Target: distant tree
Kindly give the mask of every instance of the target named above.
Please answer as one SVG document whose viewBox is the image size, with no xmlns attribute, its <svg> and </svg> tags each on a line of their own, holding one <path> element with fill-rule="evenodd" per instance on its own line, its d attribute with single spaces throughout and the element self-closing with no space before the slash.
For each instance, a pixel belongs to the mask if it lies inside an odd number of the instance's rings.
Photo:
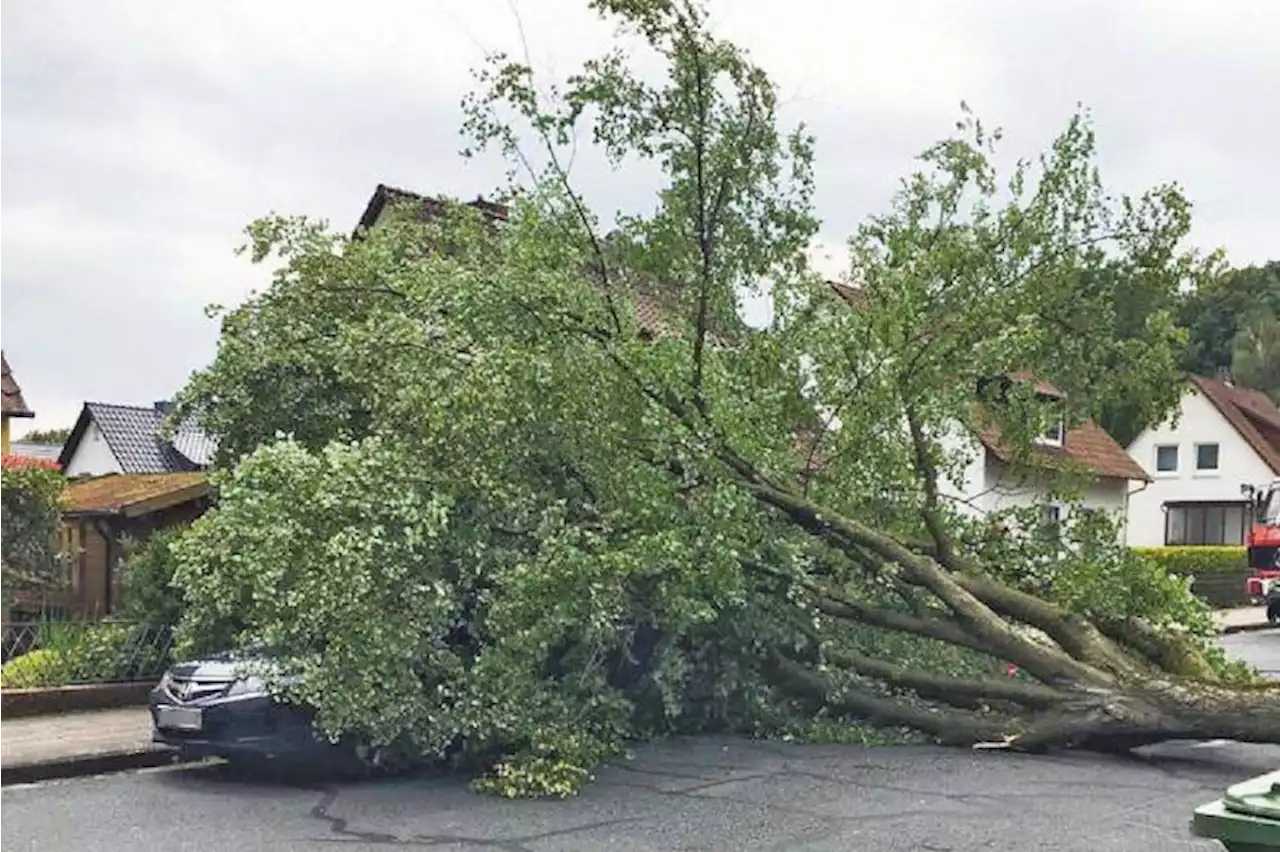
<svg viewBox="0 0 1280 852">
<path fill-rule="evenodd" d="M 1183 300 L 1179 314 L 1179 324 L 1188 330 L 1188 341 L 1183 366 L 1190 373 L 1211 376 L 1223 369 L 1232 367 L 1237 339 L 1247 324 L 1260 316 L 1275 318 L 1280 312 L 1280 261 L 1271 261 L 1265 264 L 1236 269 L 1194 291 Z"/>
<path fill-rule="evenodd" d="M 1232 376 L 1238 384 L 1265 392 L 1274 400 L 1280 400 L 1280 320 L 1274 313 L 1258 312 L 1248 318 L 1244 326 L 1237 334 L 1233 346 L 1231 366 Z"/>
<path fill-rule="evenodd" d="M 24 434 L 19 440 L 25 442 L 43 444 L 64 444 L 69 437 L 72 430 L 66 427 L 61 428 L 38 430 L 32 430 Z"/>
<path fill-rule="evenodd" d="M 1086 273 L 1090 277 L 1083 283 L 1089 292 L 1104 294 L 1099 301 L 1099 311 L 1091 319 L 1095 325 L 1107 329 L 1117 345 L 1111 356 L 1111 368 L 1117 370 L 1127 369 L 1133 351 L 1143 348 L 1152 327 L 1178 325 L 1180 296 L 1167 285 L 1167 281 L 1117 259 L 1112 260 Z M 1122 392 L 1100 395 L 1098 402 L 1098 423 L 1122 445 L 1127 446 L 1154 419 L 1159 419 L 1162 411 L 1176 405 L 1176 396 L 1163 395 L 1157 402 Z M 1187 332 L 1183 329 L 1172 346 L 1177 357 L 1181 357 Z"/>
</svg>

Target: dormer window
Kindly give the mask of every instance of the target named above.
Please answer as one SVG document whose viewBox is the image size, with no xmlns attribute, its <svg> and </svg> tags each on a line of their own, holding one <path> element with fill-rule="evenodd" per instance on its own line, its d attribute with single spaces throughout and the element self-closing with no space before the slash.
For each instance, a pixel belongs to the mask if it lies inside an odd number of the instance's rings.
<svg viewBox="0 0 1280 852">
<path fill-rule="evenodd" d="M 1062 447 L 1065 441 L 1065 424 L 1062 419 L 1056 419 L 1037 439 L 1037 443 L 1043 444 L 1049 446 Z"/>
</svg>

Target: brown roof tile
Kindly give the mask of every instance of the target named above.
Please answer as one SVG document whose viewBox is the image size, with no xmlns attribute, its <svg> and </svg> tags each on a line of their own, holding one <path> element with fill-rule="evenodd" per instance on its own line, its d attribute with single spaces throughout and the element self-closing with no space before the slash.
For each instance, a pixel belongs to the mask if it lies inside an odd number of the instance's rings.
<svg viewBox="0 0 1280 852">
<path fill-rule="evenodd" d="M 1073 463 L 1081 465 L 1098 476 L 1149 481 L 1150 477 L 1111 436 L 1091 421 L 1085 421 L 1067 431 L 1063 447 L 1039 446 L 1032 448 L 1029 462 L 1051 469 L 1062 469 Z M 1009 462 L 1015 458 L 1015 452 L 1002 442 L 999 430 L 993 426 L 987 426 L 980 431 L 979 436 L 983 444 L 1002 461 Z M 1037 394 L 1061 398 L 1066 396 L 1059 388 L 1027 371 L 1016 371 L 1007 375 L 1010 380 L 1021 382 L 1033 382 Z M 864 291 L 836 282 L 827 282 L 835 294 L 856 309 L 865 309 L 870 299 Z M 1280 417 L 1276 426 L 1280 429 Z"/>
<path fill-rule="evenodd" d="M 201 472 L 149 474 L 110 474 L 70 483 L 63 496 L 64 514 L 120 514 L 132 517 L 205 496 L 209 491 L 207 476 Z"/>
<path fill-rule="evenodd" d="M 15 417 L 34 417 L 34 413 L 28 408 L 23 396 L 21 389 L 13 375 L 6 357 L 0 351 L 0 362 L 2 364 L 2 411 L 4 415 Z"/>
<path fill-rule="evenodd" d="M 1262 392 L 1233 386 L 1221 381 L 1195 376 L 1191 376 L 1190 381 L 1218 410 L 1275 473 L 1280 474 L 1280 409 Z"/>
<path fill-rule="evenodd" d="M 1017 371 L 1007 375 L 1011 379 L 1018 382 L 1034 383 L 1034 388 L 1036 393 L 1044 396 L 1060 398 L 1065 398 L 1066 394 L 1050 383 L 1037 377 L 1029 371 Z"/>
<path fill-rule="evenodd" d="M 408 203 L 420 205 L 423 221 L 440 215 L 452 200 L 444 197 L 430 197 L 417 193 L 379 183 L 370 199 L 357 225 L 356 233 L 373 227 L 387 204 Z M 488 221 L 505 221 L 508 217 L 508 208 L 504 205 L 478 197 L 473 201 L 464 203 L 479 211 Z"/>
<path fill-rule="evenodd" d="M 1086 420 L 1067 431 L 1063 447 L 1034 446 L 1027 461 L 1034 465 L 1057 470 L 1065 469 L 1072 464 L 1077 464 L 1101 477 L 1150 481 L 1150 477 L 1110 435 L 1091 421 Z M 1012 462 L 1017 454 L 1002 442 L 999 429 L 989 425 L 979 432 L 980 441 L 1001 461 Z"/>
</svg>

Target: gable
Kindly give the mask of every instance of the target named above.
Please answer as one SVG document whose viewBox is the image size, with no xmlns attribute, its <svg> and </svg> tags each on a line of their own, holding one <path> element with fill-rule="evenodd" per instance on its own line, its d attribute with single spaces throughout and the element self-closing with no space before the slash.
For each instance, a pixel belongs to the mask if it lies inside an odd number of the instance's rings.
<svg viewBox="0 0 1280 852">
<path fill-rule="evenodd" d="M 75 429 L 58 457 L 65 474 L 69 477 L 115 473 L 122 473 L 123 469 L 99 428 L 90 417 L 77 435 Z"/>
<path fill-rule="evenodd" d="M 58 459 L 68 476 L 112 473 L 145 474 L 195 471 L 208 467 L 215 449 L 215 443 L 194 424 L 182 423 L 168 439 L 162 435 L 166 411 L 161 407 L 124 406 L 90 402 L 86 403 Z"/>
<path fill-rule="evenodd" d="M 1279 459 L 1269 459 L 1258 451 L 1258 445 L 1267 446 L 1260 434 L 1255 441 L 1247 440 L 1217 404 L 1191 382 L 1181 399 L 1175 425 L 1174 417 L 1144 430 L 1128 447 L 1129 454 L 1148 471 L 1155 474 L 1155 448 L 1159 446 L 1179 445 L 1179 472 L 1193 472 L 1191 452 L 1196 443 L 1217 443 L 1220 448 L 1220 467 L 1223 477 L 1232 477 L 1231 490 L 1242 484 L 1238 479 L 1250 481 L 1269 478 L 1280 472 L 1275 464 Z"/>
<path fill-rule="evenodd" d="M 1280 411 L 1265 394 L 1257 391 L 1236 387 L 1225 382 L 1192 376 L 1190 380 L 1193 388 L 1214 407 L 1231 428 L 1275 474 L 1280 474 Z"/>
</svg>

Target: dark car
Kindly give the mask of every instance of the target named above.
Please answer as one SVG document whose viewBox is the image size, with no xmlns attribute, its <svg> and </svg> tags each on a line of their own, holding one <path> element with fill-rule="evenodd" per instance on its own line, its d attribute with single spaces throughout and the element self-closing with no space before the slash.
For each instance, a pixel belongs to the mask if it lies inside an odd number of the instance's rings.
<svg viewBox="0 0 1280 852">
<path fill-rule="evenodd" d="M 274 697 L 259 674 L 272 667 L 270 660 L 254 654 L 227 652 L 203 660 L 174 664 L 151 694 L 149 703 L 153 724 L 153 740 L 179 749 L 184 758 L 220 757 L 246 764 L 275 759 L 294 761 L 332 760 L 338 756 L 355 756 L 355 751 L 330 744 L 315 735 L 312 712 Z"/>
</svg>

